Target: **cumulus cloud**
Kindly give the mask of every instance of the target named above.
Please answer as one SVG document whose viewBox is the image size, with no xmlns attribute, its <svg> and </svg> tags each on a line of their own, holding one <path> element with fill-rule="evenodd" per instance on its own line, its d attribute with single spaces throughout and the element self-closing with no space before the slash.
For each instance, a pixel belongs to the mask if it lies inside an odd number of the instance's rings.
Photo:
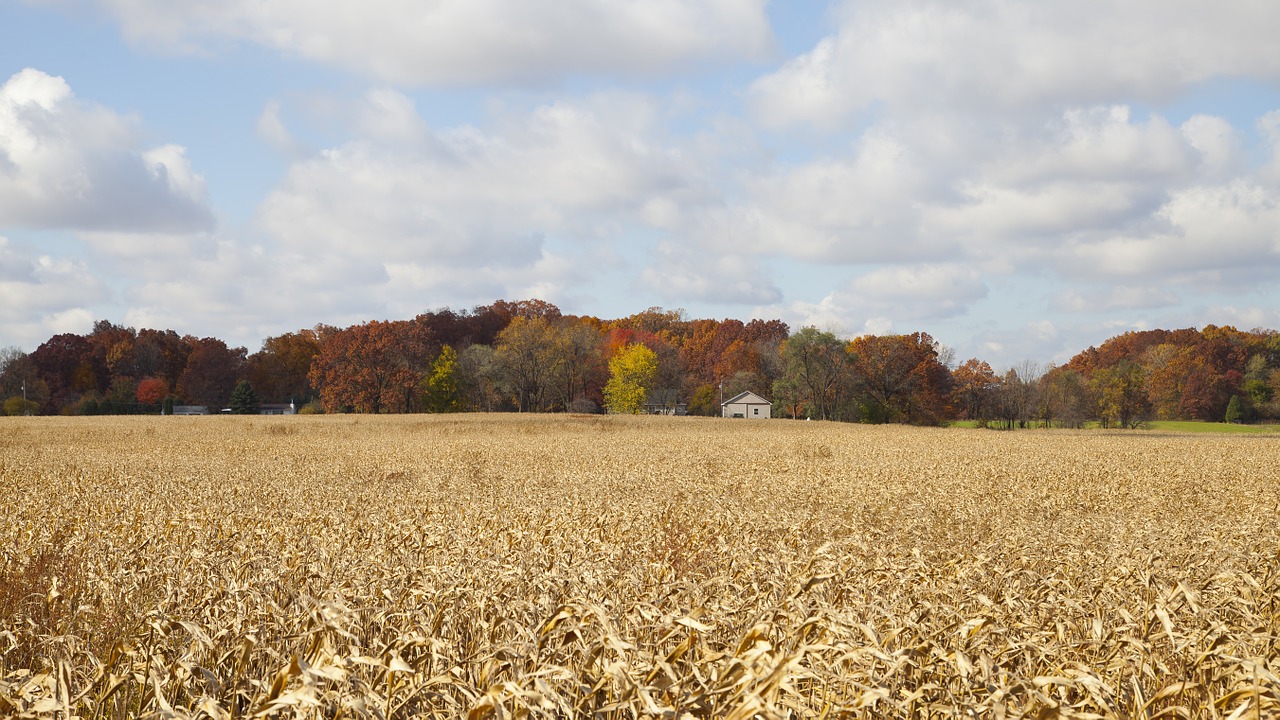
<svg viewBox="0 0 1280 720">
<path fill-rule="evenodd" d="M 669 302 L 677 303 L 700 302 L 757 305 L 777 303 L 782 297 L 781 291 L 753 257 L 740 255 L 710 255 L 667 241 L 657 245 L 654 261 L 640 272 L 639 283 L 653 293 Z"/>
<path fill-rule="evenodd" d="M 1087 289 L 1071 288 L 1059 292 L 1053 299 L 1051 305 L 1057 312 L 1074 313 L 1088 313 L 1155 309 L 1176 306 L 1182 299 L 1166 287 L 1158 286 L 1138 286 L 1118 285 L 1095 287 Z"/>
<path fill-rule="evenodd" d="M 1106 0 L 1010 4 L 992 0 L 859 0 L 843 2 L 838 31 L 751 86 L 751 100 L 760 119 L 771 124 L 811 123 L 829 127 L 881 103 L 892 110 L 993 109 L 1004 113 L 1042 106 L 1088 106 L 1122 101 L 1162 101 L 1191 85 L 1225 74 L 1271 79 L 1280 76 L 1280 59 L 1274 51 L 1270 29 L 1280 23 L 1280 7 L 1243 0 L 1223 0 L 1210 9 L 1196 0 L 1141 0 L 1117 5 Z"/>
<path fill-rule="evenodd" d="M 614 94 L 541 106 L 526 112 L 499 113 L 488 127 L 429 128 L 408 97 L 392 89 L 372 90 L 351 114 L 353 140 L 292 163 L 284 180 L 259 207 L 258 223 L 279 247 L 320 279 L 332 272 L 330 283 L 348 284 L 353 273 L 389 294 L 393 289 L 456 303 L 458 297 L 496 297 L 528 292 L 565 296 L 588 269 L 580 263 L 616 243 L 625 243 L 624 228 L 661 223 L 665 212 L 674 223 L 689 204 L 703 202 L 707 194 L 705 173 L 695 160 L 667 142 L 657 108 L 649 98 Z"/>
<path fill-rule="evenodd" d="M 7 343 L 13 343 L 31 349 L 59 332 L 84 332 L 92 326 L 93 315 L 87 308 L 104 299 L 106 291 L 85 262 L 35 252 L 0 235 L 0 327 L 4 327 Z"/>
<path fill-rule="evenodd" d="M 1081 276 L 1158 277 L 1171 281 L 1218 289 L 1248 287 L 1273 280 L 1280 265 L 1280 207 L 1274 194 L 1254 183 L 1239 180 L 1223 186 L 1197 186 L 1174 192 L 1168 202 L 1156 213 L 1168 229 L 1143 235 L 1115 234 L 1098 241 L 1069 245 L 1058 253 L 1064 268 Z"/>
<path fill-rule="evenodd" d="M 148 149 L 143 147 L 134 120 L 102 107 L 77 100 L 65 80 L 28 67 L 9 78 L 0 89 L 0 226 L 152 232 L 197 230 L 212 227 L 214 219 L 206 204 L 204 179 L 193 170 L 181 146 L 169 145 Z"/>
<path fill-rule="evenodd" d="M 690 71 L 701 64 L 762 57 L 772 48 L 772 36 L 762 0 L 563 0 L 553 3 L 529 3 L 522 0 L 477 0 L 424 3 L 384 0 L 356 3 L 327 0 L 238 0 L 231 2 L 168 2 L 164 0 L 86 0 L 103 7 L 116 18 L 128 38 L 139 43 L 177 51 L 206 51 L 234 42 L 252 42 L 300 58 L 354 71 L 384 82 L 400 84 L 446 84 L 544 82 L 571 76 L 609 74 L 648 75 L 676 70 Z"/>
<path fill-rule="evenodd" d="M 951 317 L 965 312 L 970 304 L 986 297 L 989 289 L 980 275 L 974 268 L 953 264 L 927 264 L 910 266 L 897 266 L 880 268 L 855 278 L 849 285 L 848 293 L 858 304 L 875 310 L 877 314 L 894 314 L 902 320 L 915 320 Z"/>
</svg>

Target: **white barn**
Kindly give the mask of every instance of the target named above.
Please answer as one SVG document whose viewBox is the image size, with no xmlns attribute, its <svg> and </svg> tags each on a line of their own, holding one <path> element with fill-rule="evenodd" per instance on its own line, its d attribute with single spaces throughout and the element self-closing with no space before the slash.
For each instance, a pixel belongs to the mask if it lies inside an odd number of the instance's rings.
<svg viewBox="0 0 1280 720">
<path fill-rule="evenodd" d="M 754 393 L 746 391 L 722 403 L 722 417 L 729 418 L 766 419 L 771 418 L 771 402 Z"/>
</svg>

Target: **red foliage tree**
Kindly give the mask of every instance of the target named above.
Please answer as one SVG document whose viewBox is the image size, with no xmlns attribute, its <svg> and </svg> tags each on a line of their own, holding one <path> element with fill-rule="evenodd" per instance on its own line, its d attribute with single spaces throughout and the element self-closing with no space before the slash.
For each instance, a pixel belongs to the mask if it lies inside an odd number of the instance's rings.
<svg viewBox="0 0 1280 720">
<path fill-rule="evenodd" d="M 904 422 L 922 424 L 938 424 L 950 416 L 951 373 L 938 359 L 938 346 L 927 333 L 915 333 L 908 335 L 858 337 L 850 343 L 849 350 L 852 356 L 851 371 L 856 384 L 868 401 L 869 419 L 876 421 Z"/>
<path fill-rule="evenodd" d="M 169 394 L 169 387 L 167 382 L 163 378 L 149 377 L 139 382 L 136 391 L 136 398 L 139 403 L 145 405 L 157 405 L 163 402 L 164 398 Z"/>
<path fill-rule="evenodd" d="M 310 383 L 318 389 L 323 404 L 327 412 L 407 412 L 416 408 L 416 387 L 431 360 L 429 345 L 429 331 L 422 324 L 412 321 L 372 321 L 368 323 L 333 332 L 321 331 L 320 350 L 308 375 Z"/>
<path fill-rule="evenodd" d="M 973 420 L 983 420 L 991 418 L 992 406 L 992 395 L 1001 382 L 987 362 L 972 358 L 959 365 L 952 374 L 953 386 L 952 397 L 954 406 L 962 418 Z"/>
<path fill-rule="evenodd" d="M 176 388 L 177 394 L 190 404 L 221 408 L 228 404 L 233 387 L 239 379 L 248 352 L 242 347 L 230 348 L 220 339 L 187 337 L 186 341 L 192 349 Z"/>
<path fill-rule="evenodd" d="M 84 337 L 69 332 L 52 337 L 29 355 L 39 378 L 46 383 L 49 393 L 43 412 L 51 414 L 59 413 L 85 393 L 103 393 L 107 386 L 107 371 L 100 358 L 95 355 L 94 346 Z"/>
<path fill-rule="evenodd" d="M 313 397 L 314 393 L 308 374 L 321 349 L 320 332 L 314 329 L 306 329 L 269 338 L 263 341 L 262 349 L 247 358 L 247 377 L 261 400 L 265 402 L 304 402 Z"/>
</svg>

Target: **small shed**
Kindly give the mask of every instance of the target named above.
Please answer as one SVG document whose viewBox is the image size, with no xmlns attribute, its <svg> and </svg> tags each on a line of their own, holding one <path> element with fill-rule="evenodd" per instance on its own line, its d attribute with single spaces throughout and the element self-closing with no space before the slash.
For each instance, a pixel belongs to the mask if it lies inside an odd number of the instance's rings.
<svg viewBox="0 0 1280 720">
<path fill-rule="evenodd" d="M 722 403 L 722 416 L 728 418 L 767 419 L 771 418 L 771 402 L 752 392 L 746 391 Z"/>
</svg>

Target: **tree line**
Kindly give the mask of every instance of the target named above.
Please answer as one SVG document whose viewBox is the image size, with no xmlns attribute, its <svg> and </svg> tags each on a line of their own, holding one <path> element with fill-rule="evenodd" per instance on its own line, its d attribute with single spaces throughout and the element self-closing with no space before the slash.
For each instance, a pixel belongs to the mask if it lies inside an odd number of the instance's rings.
<svg viewBox="0 0 1280 720">
<path fill-rule="evenodd" d="M 99 320 L 89 334 L 57 334 L 28 354 L 15 347 L 0 351 L 0 393 L 6 414 L 85 414 L 156 413 L 171 404 L 248 408 L 257 403 L 293 403 L 305 412 L 407 413 L 412 412 L 656 412 L 716 415 L 722 401 L 747 390 L 773 400 L 775 417 L 933 425 L 959 420 L 1010 428 L 1032 425 L 1078 427 L 1091 422 L 1130 428 L 1152 418 L 1245 422 L 1280 418 L 1280 336 L 1269 330 L 1239 331 L 1230 327 L 1130 332 L 1083 351 L 1060 367 L 1025 362 L 1000 374 L 976 357 L 956 364 L 952 351 L 924 333 L 844 338 L 808 326 L 794 332 L 780 320 L 690 319 L 683 311 L 654 308 L 617 320 L 563 314 L 555 305 L 540 300 L 500 301 L 466 310 L 437 309 L 409 320 L 371 321 L 343 328 L 324 325 L 267 338 L 256 353 L 209 337 L 180 336 L 172 330 L 134 329 Z"/>
</svg>

